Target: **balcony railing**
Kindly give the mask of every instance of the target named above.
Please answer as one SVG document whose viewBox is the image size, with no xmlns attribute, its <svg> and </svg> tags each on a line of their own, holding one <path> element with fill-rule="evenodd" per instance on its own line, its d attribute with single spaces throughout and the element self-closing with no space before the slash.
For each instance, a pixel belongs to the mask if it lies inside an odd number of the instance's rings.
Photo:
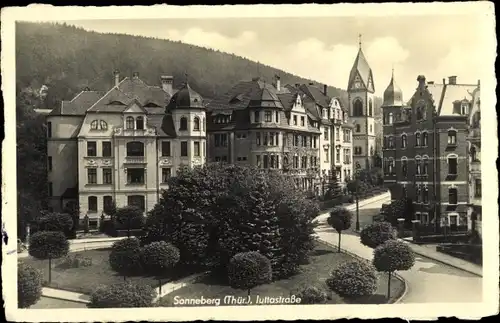
<svg viewBox="0 0 500 323">
<path fill-rule="evenodd" d="M 126 156 L 124 162 L 126 164 L 145 164 L 146 162 L 146 161 L 144 156 Z"/>
</svg>

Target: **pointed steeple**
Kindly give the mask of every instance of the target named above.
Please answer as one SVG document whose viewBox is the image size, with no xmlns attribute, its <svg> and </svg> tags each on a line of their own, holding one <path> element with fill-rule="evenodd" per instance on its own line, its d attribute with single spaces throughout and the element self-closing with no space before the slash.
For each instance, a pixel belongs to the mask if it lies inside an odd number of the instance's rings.
<svg viewBox="0 0 500 323">
<path fill-rule="evenodd" d="M 394 66 L 392 69 L 392 74 L 391 79 L 389 84 L 384 92 L 383 99 L 384 97 L 383 105 L 381 106 L 386 107 L 395 107 L 393 106 L 399 107 L 403 106 L 402 90 L 398 86 L 395 81 L 394 72 Z"/>
<path fill-rule="evenodd" d="M 364 54 L 362 48 L 361 34 L 359 34 L 358 39 L 359 47 L 357 55 L 350 73 L 348 85 L 348 90 L 354 88 L 356 83 L 360 83 L 360 89 L 365 89 L 369 92 L 374 93 L 375 91 L 373 79 L 373 74 Z"/>
</svg>

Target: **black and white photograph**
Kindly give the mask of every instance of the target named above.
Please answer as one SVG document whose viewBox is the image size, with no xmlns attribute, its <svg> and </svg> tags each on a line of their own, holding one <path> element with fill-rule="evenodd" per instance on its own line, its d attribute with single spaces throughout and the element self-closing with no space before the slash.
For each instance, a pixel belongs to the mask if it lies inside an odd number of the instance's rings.
<svg viewBox="0 0 500 323">
<path fill-rule="evenodd" d="M 305 5 L 281 5 L 110 7 L 55 7 L 42 5 L 2 8 L 2 90 L 4 99 L 5 131 L 2 159 L 2 264 L 3 296 L 9 321 L 152 321 L 377 318 L 391 317 L 435 319 L 443 315 L 477 319 L 499 313 L 498 196 L 495 73 L 496 45 L 494 3 L 480 2 Z"/>
</svg>

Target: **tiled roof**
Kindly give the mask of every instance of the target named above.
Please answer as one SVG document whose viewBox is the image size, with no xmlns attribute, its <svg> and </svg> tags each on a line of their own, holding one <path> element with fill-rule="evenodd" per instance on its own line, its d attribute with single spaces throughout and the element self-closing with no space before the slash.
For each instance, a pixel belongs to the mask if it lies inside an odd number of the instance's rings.
<svg viewBox="0 0 500 323">
<path fill-rule="evenodd" d="M 403 102 L 402 91 L 398 85 L 396 83 L 394 79 L 394 73 L 392 76 L 389 84 L 384 92 L 383 97 L 383 106 L 403 106 L 404 104 Z"/>
<path fill-rule="evenodd" d="M 363 52 L 361 48 L 360 48 L 350 73 L 349 80 L 349 85 L 350 85 L 358 73 L 363 81 L 364 85 L 368 87 L 368 81 L 370 76 L 372 72 L 370 67 Z"/>
<path fill-rule="evenodd" d="M 114 87 L 109 91 L 100 99 L 91 106 L 86 112 L 123 112 L 127 107 L 134 99 L 130 97 L 123 92 L 117 87 Z"/>
<path fill-rule="evenodd" d="M 83 91 L 78 94 L 70 101 L 62 101 L 60 106 L 53 109 L 50 115 L 79 115 L 83 116 L 88 108 L 103 96 L 105 92 L 97 91 Z"/>
<path fill-rule="evenodd" d="M 295 104 L 296 96 L 298 94 L 288 93 L 282 93 L 277 95 L 282 104 L 282 105 L 286 112 L 287 111 L 292 109 L 294 102 Z"/>
<path fill-rule="evenodd" d="M 318 87 L 311 85 L 306 85 L 304 84 L 300 86 L 300 90 L 302 91 L 312 99 L 319 105 L 322 107 L 328 107 L 331 99 L 322 92 Z"/>
<path fill-rule="evenodd" d="M 167 111 L 170 111 L 174 109 L 183 108 L 204 108 L 203 99 L 200 94 L 199 94 L 190 87 L 188 83 L 184 83 L 182 87 L 173 95 L 170 101 L 167 106 Z"/>
</svg>

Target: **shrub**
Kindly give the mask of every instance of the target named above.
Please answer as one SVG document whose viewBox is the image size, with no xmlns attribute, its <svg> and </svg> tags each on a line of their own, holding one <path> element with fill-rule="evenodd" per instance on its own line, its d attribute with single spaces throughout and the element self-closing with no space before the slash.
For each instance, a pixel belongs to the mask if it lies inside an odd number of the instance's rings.
<svg viewBox="0 0 500 323">
<path fill-rule="evenodd" d="M 47 213 L 42 215 L 38 221 L 38 231 L 55 231 L 62 232 L 68 237 L 72 235 L 72 230 L 74 225 L 72 216 L 70 214 L 62 213 Z"/>
<path fill-rule="evenodd" d="M 341 249 L 341 235 L 342 231 L 349 229 L 351 227 L 352 217 L 352 213 L 345 208 L 334 208 L 330 213 L 330 215 L 327 221 L 329 225 L 331 225 L 339 234 L 338 249 L 339 253 Z"/>
<path fill-rule="evenodd" d="M 326 281 L 328 287 L 342 297 L 354 298 L 358 297 L 371 295 L 376 291 L 378 282 L 375 268 L 370 264 L 363 261 L 356 260 L 344 263 L 333 269 L 329 277 Z"/>
<path fill-rule="evenodd" d="M 29 265 L 23 262 L 18 262 L 18 308 L 27 308 L 37 303 L 40 298 L 42 294 L 42 284 L 43 280 L 41 272 Z"/>
<path fill-rule="evenodd" d="M 69 250 L 69 245 L 68 241 L 65 236 L 62 232 L 45 231 L 41 231 L 34 234 L 30 237 L 30 242 L 28 250 L 29 255 L 38 259 L 43 259 L 41 260 L 49 259 L 49 284 L 51 281 L 51 271 L 52 267 L 51 260 L 54 259 L 60 258 L 68 254 Z"/>
<path fill-rule="evenodd" d="M 109 255 L 109 262 L 112 269 L 118 273 L 124 276 L 137 274 L 141 272 L 142 268 L 141 263 L 141 252 L 140 243 L 137 238 L 133 237 L 117 241 L 113 244 L 112 249 Z"/>
<path fill-rule="evenodd" d="M 92 265 L 92 258 L 79 255 L 74 255 L 76 256 L 67 255 L 61 262 L 57 267 L 64 269 L 75 268 L 88 267 Z"/>
<path fill-rule="evenodd" d="M 380 245 L 389 240 L 393 240 L 397 239 L 397 231 L 393 228 L 391 224 L 387 222 L 375 222 L 363 228 L 363 229 L 360 233 L 360 238 L 362 244 L 371 248 L 375 248 Z"/>
<path fill-rule="evenodd" d="M 124 206 L 126 207 L 118 208 L 116 211 L 114 218 L 116 221 L 115 225 L 117 230 L 128 230 L 128 236 L 130 236 L 130 230 L 142 229 L 144 225 L 145 219 L 141 210 L 135 206 Z"/>
<path fill-rule="evenodd" d="M 241 289 L 247 290 L 250 296 L 250 290 L 255 287 L 262 284 L 270 283 L 272 279 L 272 271 L 271 264 L 268 258 L 257 252 L 243 252 L 235 255 L 231 260 L 228 267 L 228 276 L 231 287 Z"/>
<path fill-rule="evenodd" d="M 147 285 L 139 285 L 126 282 L 127 283 L 116 284 L 108 286 L 103 286 L 99 287 L 91 294 L 90 301 L 86 306 L 90 308 L 119 308 L 152 307 L 154 299 L 156 295 L 152 287 Z"/>
<path fill-rule="evenodd" d="M 150 273 L 161 273 L 161 272 L 172 268 L 179 262 L 180 256 L 179 250 L 174 246 L 163 241 L 158 242 L 154 242 L 142 248 L 141 258 L 145 270 L 146 270 Z"/>
<path fill-rule="evenodd" d="M 301 304 L 322 304 L 326 302 L 328 298 L 328 296 L 326 292 L 323 288 L 316 286 L 306 286 L 301 288 L 297 294 L 297 297 L 301 299 Z"/>
</svg>

